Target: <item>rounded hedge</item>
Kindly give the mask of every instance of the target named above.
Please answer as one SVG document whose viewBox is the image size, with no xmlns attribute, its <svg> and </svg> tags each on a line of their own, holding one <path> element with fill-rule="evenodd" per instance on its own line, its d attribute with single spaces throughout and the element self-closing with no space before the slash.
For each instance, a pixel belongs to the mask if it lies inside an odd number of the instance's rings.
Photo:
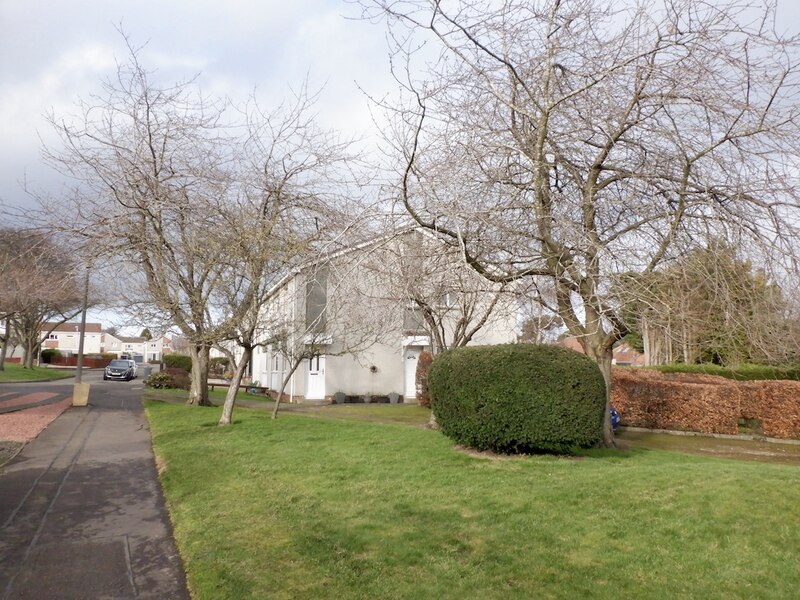
<svg viewBox="0 0 800 600">
<path fill-rule="evenodd" d="M 162 361 L 165 367 L 176 368 L 180 368 L 191 373 L 192 367 L 191 357 L 187 355 L 172 353 L 168 354 L 163 354 Z"/>
<path fill-rule="evenodd" d="M 447 351 L 433 361 L 428 375 L 432 408 L 442 432 L 457 443 L 480 450 L 490 450 L 503 453 L 548 452 L 566 453 L 577 447 L 591 447 L 601 440 L 606 401 L 605 381 L 597 365 L 583 354 L 561 347 L 549 345 L 510 344 L 494 346 L 465 347 Z"/>
</svg>

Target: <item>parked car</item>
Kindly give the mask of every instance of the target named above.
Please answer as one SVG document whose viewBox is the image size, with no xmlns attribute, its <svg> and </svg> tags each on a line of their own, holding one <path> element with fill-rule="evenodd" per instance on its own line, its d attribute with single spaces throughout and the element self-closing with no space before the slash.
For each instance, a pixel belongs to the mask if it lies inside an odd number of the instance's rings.
<svg viewBox="0 0 800 600">
<path fill-rule="evenodd" d="M 103 378 L 105 380 L 122 380 L 129 381 L 136 377 L 136 369 L 134 361 L 120 359 L 116 359 L 111 361 L 104 371 Z"/>
<path fill-rule="evenodd" d="M 134 378 L 138 377 L 138 366 L 135 360 L 131 359 L 127 359 L 127 361 L 130 365 L 133 370 L 133 376 Z"/>
</svg>

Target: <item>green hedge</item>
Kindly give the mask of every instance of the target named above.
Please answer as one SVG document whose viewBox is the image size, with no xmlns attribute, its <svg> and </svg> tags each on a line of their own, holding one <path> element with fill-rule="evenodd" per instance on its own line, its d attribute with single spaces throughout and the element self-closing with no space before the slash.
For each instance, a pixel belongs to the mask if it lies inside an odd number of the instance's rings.
<svg viewBox="0 0 800 600">
<path fill-rule="evenodd" d="M 192 368 L 191 357 L 187 355 L 179 354 L 163 354 L 162 361 L 165 367 L 185 369 L 184 370 L 191 373 Z"/>
<path fill-rule="evenodd" d="M 731 367 L 727 367 L 711 364 L 673 364 L 649 367 L 663 373 L 686 373 L 716 375 L 739 381 L 764 380 L 800 380 L 800 366 L 778 366 L 747 364 Z"/>
<path fill-rule="evenodd" d="M 44 349 L 41 353 L 41 358 L 42 362 L 46 363 L 50 363 L 51 357 L 57 357 L 61 356 L 61 352 L 57 349 Z"/>
<path fill-rule="evenodd" d="M 580 353 L 560 347 L 548 345 L 509 344 L 507 345 L 460 348 L 445 352 L 431 364 L 429 379 L 432 408 L 442 432 L 459 444 L 478 449 L 506 453 L 543 451 L 565 453 L 579 447 L 591 447 L 601 440 L 606 397 L 604 380 L 597 365 Z"/>
</svg>

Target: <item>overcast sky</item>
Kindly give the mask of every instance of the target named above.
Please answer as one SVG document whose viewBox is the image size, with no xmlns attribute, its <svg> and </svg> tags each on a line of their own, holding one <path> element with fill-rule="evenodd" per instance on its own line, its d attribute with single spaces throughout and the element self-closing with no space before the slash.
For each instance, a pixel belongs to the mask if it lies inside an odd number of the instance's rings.
<svg viewBox="0 0 800 600">
<path fill-rule="evenodd" d="M 31 203 L 19 183 L 25 178 L 33 188 L 57 190 L 59 178 L 40 162 L 41 138 L 53 139 L 43 116 L 51 108 L 58 114 L 74 111 L 75 102 L 97 90 L 101 77 L 114 73 L 115 60 L 126 61 L 126 50 L 116 27 L 121 26 L 136 44 L 148 42 L 143 54 L 145 67 L 156 69 L 169 83 L 198 72 L 204 92 L 243 99 L 256 88 L 259 94 L 275 102 L 288 95 L 289 86 L 298 87 L 307 74 L 312 89 L 324 86 L 323 96 L 317 107 L 321 123 L 359 136 L 372 130 L 367 100 L 357 83 L 379 96 L 394 87 L 389 78 L 386 46 L 383 28 L 356 19 L 360 8 L 340 0 L 157 0 L 0 0 L 0 199 L 18 205 Z"/>
<path fill-rule="evenodd" d="M 288 86 L 297 86 L 308 73 L 312 89 L 326 85 L 318 109 L 321 122 L 354 135 L 373 135 L 367 101 L 357 83 L 378 97 L 396 88 L 388 74 L 388 61 L 383 27 L 358 20 L 359 8 L 343 0 L 13 0 L 0 0 L 0 199 L 19 205 L 30 203 L 19 183 L 25 178 L 33 188 L 57 191 L 59 178 L 40 163 L 40 138 L 53 139 L 42 116 L 52 108 L 57 115 L 70 112 L 79 98 L 88 98 L 103 76 L 114 73 L 115 61 L 127 59 L 123 43 L 115 28 L 120 25 L 136 43 L 149 42 L 143 56 L 146 67 L 155 68 L 170 82 L 200 71 L 202 88 L 208 93 L 244 98 L 253 88 L 273 102 L 287 95 Z M 800 32 L 800 1 L 779 0 L 779 28 Z"/>
</svg>

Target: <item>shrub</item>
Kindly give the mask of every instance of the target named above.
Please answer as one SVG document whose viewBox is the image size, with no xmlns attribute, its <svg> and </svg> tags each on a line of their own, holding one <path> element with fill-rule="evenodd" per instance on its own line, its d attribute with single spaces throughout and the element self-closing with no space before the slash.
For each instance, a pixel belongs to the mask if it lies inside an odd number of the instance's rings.
<svg viewBox="0 0 800 600">
<path fill-rule="evenodd" d="M 41 352 L 41 360 L 45 363 L 49 363 L 52 357 L 57 357 L 61 356 L 61 352 L 56 349 L 46 349 Z"/>
<path fill-rule="evenodd" d="M 165 354 L 162 359 L 162 361 L 165 367 L 174 368 L 179 368 L 184 370 L 187 372 L 191 372 L 192 368 L 191 357 L 187 355 L 179 354 Z"/>
<path fill-rule="evenodd" d="M 742 422 L 751 427 L 757 423 L 758 433 L 771 437 L 800 439 L 800 381 L 736 381 L 706 374 L 670 373 L 666 374 L 650 369 L 626 369 L 613 369 L 612 403 L 619 412 L 622 425 L 659 429 L 684 430 L 735 435 L 740 432 Z"/>
<path fill-rule="evenodd" d="M 172 377 L 170 374 L 163 372 L 158 372 L 150 375 L 143 383 L 146 387 L 150 387 L 158 389 L 163 388 L 172 388 Z"/>
<path fill-rule="evenodd" d="M 480 450 L 491 450 L 504 453 L 546 451 L 564 453 L 576 448 L 593 446 L 601 440 L 606 397 L 605 382 L 597 365 L 580 353 L 556 346 L 519 344 L 461 348 L 448 351 L 435 359 L 430 368 L 429 380 L 432 408 L 442 432 L 458 443 Z"/>
<path fill-rule="evenodd" d="M 190 389 L 191 385 L 191 381 L 188 374 L 185 370 L 176 368 L 152 374 L 143 382 L 146 387 L 159 388 Z"/>
<path fill-rule="evenodd" d="M 431 405 L 428 380 L 430 366 L 433 360 L 432 354 L 426 351 L 422 351 L 419 356 L 416 371 L 416 391 L 417 401 L 421 406 L 430 407 Z"/>
<path fill-rule="evenodd" d="M 172 383 L 171 387 L 181 389 L 190 389 L 191 385 L 191 380 L 190 375 L 184 368 L 173 368 L 167 367 L 163 370 L 172 377 Z"/>
</svg>

